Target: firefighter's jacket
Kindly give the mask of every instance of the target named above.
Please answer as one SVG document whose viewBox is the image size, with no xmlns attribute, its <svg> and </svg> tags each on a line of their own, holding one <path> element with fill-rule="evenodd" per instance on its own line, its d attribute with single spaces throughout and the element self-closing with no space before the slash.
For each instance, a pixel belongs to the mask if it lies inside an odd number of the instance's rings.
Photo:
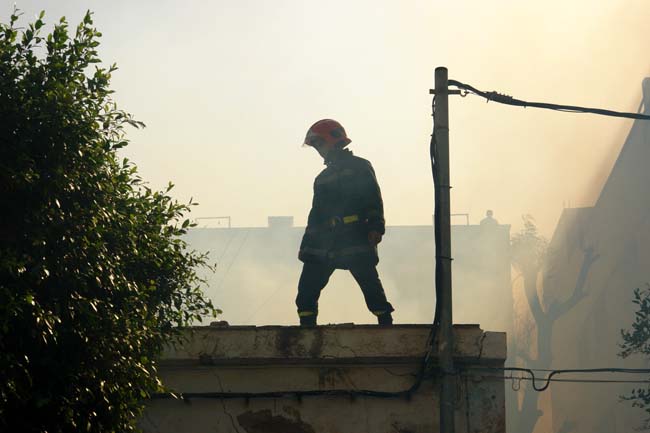
<svg viewBox="0 0 650 433">
<path fill-rule="evenodd" d="M 380 190 L 373 168 L 369 161 L 355 156 L 348 149 L 338 149 L 329 152 L 325 161 L 327 167 L 315 178 L 313 202 L 299 252 L 299 260 L 308 263 L 326 263 L 340 269 L 347 269 L 354 264 L 363 264 L 376 265 L 378 261 L 377 247 L 370 244 L 368 237 L 370 230 L 385 234 L 385 223 L 383 213 L 383 203 Z"/>
</svg>

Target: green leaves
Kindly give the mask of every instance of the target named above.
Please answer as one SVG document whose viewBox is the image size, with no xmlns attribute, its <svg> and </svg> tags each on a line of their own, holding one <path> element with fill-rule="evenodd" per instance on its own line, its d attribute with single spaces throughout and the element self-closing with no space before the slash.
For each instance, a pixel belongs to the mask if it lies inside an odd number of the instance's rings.
<svg viewBox="0 0 650 433">
<path fill-rule="evenodd" d="M 546 257 L 548 242 L 538 231 L 533 217 L 529 215 L 522 216 L 524 226 L 520 231 L 512 235 L 511 240 L 511 262 L 516 269 L 525 274 L 531 274 L 535 275 L 542 265 Z"/>
<path fill-rule="evenodd" d="M 621 330 L 622 343 L 620 345 L 621 351 L 618 356 L 625 358 L 635 355 L 642 355 L 646 357 L 650 356 L 650 284 L 646 284 L 645 289 L 635 288 L 633 302 L 636 306 L 636 309 L 631 329 L 625 330 Z M 646 412 L 650 415 L 650 389 L 634 389 L 630 394 L 620 397 L 624 400 L 630 401 L 634 407 L 644 408 Z M 643 421 L 642 429 L 650 429 L 650 416 Z"/>
<path fill-rule="evenodd" d="M 33 24 L 17 27 L 20 13 L 15 10 L 7 24 L 0 23 L 0 196 L 3 211 L 0 226 L 0 372 L 0 431 L 135 431 L 144 398 L 162 388 L 156 372 L 156 359 L 165 343 L 175 336 L 178 328 L 219 313 L 201 291 L 202 283 L 195 269 L 206 265 L 206 256 L 189 250 L 180 237 L 191 224 L 184 216 L 190 207 L 176 202 L 168 194 L 171 188 L 156 192 L 145 185 L 132 162 L 118 159 L 117 150 L 129 144 L 124 128 L 145 126 L 117 107 L 111 98 L 110 77 L 116 66 L 100 67 L 96 50 L 100 33 L 93 27 L 92 16 L 88 11 L 72 36 L 63 17 L 48 36 L 41 37 L 45 16 L 42 12 Z"/>
</svg>

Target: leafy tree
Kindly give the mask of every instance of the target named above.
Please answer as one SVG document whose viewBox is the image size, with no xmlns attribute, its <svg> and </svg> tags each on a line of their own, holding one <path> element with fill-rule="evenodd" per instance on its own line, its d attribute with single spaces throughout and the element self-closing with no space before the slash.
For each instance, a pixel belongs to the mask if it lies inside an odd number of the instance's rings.
<svg viewBox="0 0 650 433">
<path fill-rule="evenodd" d="M 94 26 L 89 12 L 71 35 L 64 17 L 54 27 L 53 31 L 43 38 L 43 13 L 25 28 L 17 28 L 19 14 L 15 9 L 8 23 L 0 25 L 0 305 L 0 431 L 41 432 L 84 431 L 92 432 L 135 431 L 147 395 L 162 388 L 156 372 L 156 358 L 165 344 L 183 327 L 218 312 L 201 292 L 202 281 L 194 270 L 205 264 L 206 256 L 189 250 L 180 237 L 191 223 L 183 218 L 190 205 L 179 204 L 167 195 L 172 185 L 165 191 L 154 191 L 144 184 L 131 163 L 118 157 L 117 150 L 128 144 L 123 127 L 144 125 L 114 105 L 108 83 L 116 66 L 101 69 L 96 49 L 100 35 Z"/>
<path fill-rule="evenodd" d="M 635 289 L 633 302 L 637 307 L 635 314 L 635 320 L 630 330 L 621 330 L 622 341 L 620 356 L 626 358 L 635 354 L 650 356 L 650 285 L 647 285 L 645 289 Z M 643 408 L 648 416 L 642 424 L 642 429 L 650 430 L 650 388 L 637 388 L 632 391 L 631 394 L 623 397 L 624 400 L 631 401 L 633 406 Z"/>
</svg>

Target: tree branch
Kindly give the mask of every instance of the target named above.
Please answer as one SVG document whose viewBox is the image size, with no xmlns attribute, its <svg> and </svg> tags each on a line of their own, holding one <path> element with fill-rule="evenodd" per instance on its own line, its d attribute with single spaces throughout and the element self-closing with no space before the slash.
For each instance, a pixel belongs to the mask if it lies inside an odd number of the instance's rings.
<svg viewBox="0 0 650 433">
<path fill-rule="evenodd" d="M 537 324 L 546 319 L 546 315 L 542 309 L 537 289 L 537 271 L 529 272 L 524 273 L 524 290 L 528 304 L 534 319 Z"/>
<path fill-rule="evenodd" d="M 531 364 L 532 360 L 530 356 L 523 350 L 519 347 L 517 346 L 515 350 L 514 356 L 520 358 L 524 361 L 524 365 L 527 367 Z"/>
<path fill-rule="evenodd" d="M 588 274 L 593 263 L 599 259 L 600 255 L 596 254 L 593 247 L 587 247 L 583 249 L 584 256 L 582 265 L 576 281 L 572 296 L 562 303 L 553 302 L 549 308 L 549 317 L 554 321 L 563 315 L 571 309 L 587 295 L 587 292 L 585 292 L 584 287 Z"/>
</svg>

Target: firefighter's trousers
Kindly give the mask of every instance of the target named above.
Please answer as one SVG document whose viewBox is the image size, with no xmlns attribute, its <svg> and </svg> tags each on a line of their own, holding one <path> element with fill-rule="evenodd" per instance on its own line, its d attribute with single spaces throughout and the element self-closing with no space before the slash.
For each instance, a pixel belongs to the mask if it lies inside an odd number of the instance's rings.
<svg viewBox="0 0 650 433">
<path fill-rule="evenodd" d="M 318 301 L 321 291 L 326 285 L 335 269 L 336 268 L 328 264 L 312 263 L 304 263 L 303 268 L 298 287 L 298 294 L 296 300 L 299 316 L 303 317 L 318 314 Z M 376 269 L 376 266 L 371 264 L 360 264 L 351 266 L 349 270 L 360 287 L 363 293 L 367 307 L 373 314 L 377 316 L 394 311 L 394 309 L 387 299 Z"/>
</svg>

